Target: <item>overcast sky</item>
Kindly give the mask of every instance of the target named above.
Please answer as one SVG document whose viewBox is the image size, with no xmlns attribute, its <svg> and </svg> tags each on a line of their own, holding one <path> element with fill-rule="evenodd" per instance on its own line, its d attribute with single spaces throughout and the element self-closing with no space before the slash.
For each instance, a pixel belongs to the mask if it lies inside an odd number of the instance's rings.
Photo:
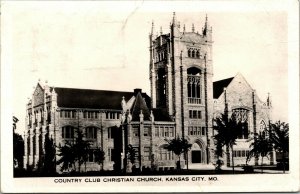
<svg viewBox="0 0 300 194">
<path fill-rule="evenodd" d="M 235 3 L 236 7 L 220 2 L 216 8 L 213 4 L 198 2 L 135 2 L 117 3 L 67 1 L 39 2 L 35 1 L 30 3 L 19 2 L 15 3 L 5 2 L 2 8 L 4 12 L 4 39 L 3 48 L 9 54 L 4 56 L 12 71 L 12 92 L 13 114 L 19 118 L 18 131 L 23 131 L 25 118 L 27 98 L 32 96 L 33 88 L 40 78 L 43 84 L 47 79 L 50 86 L 112 90 L 131 91 L 135 88 L 141 88 L 150 95 L 149 68 L 149 35 L 152 19 L 155 24 L 156 32 L 162 26 L 163 32 L 168 33 L 173 11 L 175 11 L 182 28 L 185 23 L 186 31 L 190 31 L 194 22 L 195 30 L 200 32 L 204 24 L 206 12 L 213 29 L 213 53 L 214 81 L 234 76 L 240 72 L 257 92 L 261 100 L 265 101 L 268 91 L 272 97 L 273 107 L 273 120 L 282 120 L 288 122 L 288 34 L 287 25 L 288 15 L 278 6 L 271 10 L 266 6 L 251 5 Z"/>
</svg>

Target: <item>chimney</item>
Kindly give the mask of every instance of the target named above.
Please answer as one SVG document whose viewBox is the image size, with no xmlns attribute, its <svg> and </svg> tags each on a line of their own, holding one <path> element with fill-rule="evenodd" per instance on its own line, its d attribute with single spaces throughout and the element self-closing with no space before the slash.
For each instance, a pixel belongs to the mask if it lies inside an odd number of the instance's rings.
<svg viewBox="0 0 300 194">
<path fill-rule="evenodd" d="M 134 89 L 134 95 L 136 96 L 138 93 L 142 93 L 142 89 L 138 88 Z"/>
</svg>

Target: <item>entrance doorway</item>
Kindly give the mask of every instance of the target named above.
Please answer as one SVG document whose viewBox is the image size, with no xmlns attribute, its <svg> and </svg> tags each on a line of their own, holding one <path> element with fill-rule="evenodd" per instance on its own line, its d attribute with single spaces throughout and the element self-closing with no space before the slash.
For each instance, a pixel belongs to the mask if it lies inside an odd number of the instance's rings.
<svg viewBox="0 0 300 194">
<path fill-rule="evenodd" d="M 191 152 L 192 154 L 192 163 L 201 163 L 201 151 L 200 150 L 198 151 L 195 150 Z"/>
<path fill-rule="evenodd" d="M 191 163 L 196 164 L 204 163 L 204 154 L 202 148 L 202 146 L 196 142 L 196 143 L 193 144 L 191 150 Z"/>
</svg>

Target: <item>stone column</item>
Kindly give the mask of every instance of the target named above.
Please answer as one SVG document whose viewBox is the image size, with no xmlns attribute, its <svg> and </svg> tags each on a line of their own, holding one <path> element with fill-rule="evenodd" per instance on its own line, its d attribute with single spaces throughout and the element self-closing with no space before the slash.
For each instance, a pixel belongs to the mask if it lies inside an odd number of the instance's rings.
<svg viewBox="0 0 300 194">
<path fill-rule="evenodd" d="M 30 148 L 29 159 L 29 163 L 27 164 L 32 165 L 33 165 L 33 130 L 31 129 L 29 130 L 29 134 Z"/>
<path fill-rule="evenodd" d="M 154 67 L 152 67 L 152 69 L 150 71 L 151 75 L 150 80 L 151 78 L 151 90 L 152 106 L 154 108 L 156 108 L 156 86 L 157 88 L 156 83 L 157 69 L 156 71 Z"/>
<path fill-rule="evenodd" d="M 28 151 L 28 146 L 27 142 L 28 134 L 27 136 L 25 131 L 24 136 L 24 149 L 23 164 L 23 168 L 26 169 L 27 169 L 28 159 L 28 154 L 27 149 Z"/>
<path fill-rule="evenodd" d="M 45 142 L 46 128 L 48 126 L 44 125 L 46 126 L 42 126 L 41 136 L 42 148 L 42 153 L 44 156 L 45 152 Z"/>
<path fill-rule="evenodd" d="M 167 96 L 167 104 L 169 115 L 173 115 L 173 100 L 172 87 L 173 89 L 172 84 L 172 70 L 170 61 L 168 61 L 167 68 L 167 92 L 166 90 Z M 168 58 L 169 60 L 169 56 L 168 54 Z"/>
<path fill-rule="evenodd" d="M 151 164 L 151 168 L 153 168 L 155 164 L 154 163 L 154 145 L 153 141 L 155 133 L 155 125 L 154 123 L 155 119 L 153 113 L 153 112 L 151 109 L 150 116 L 151 124 L 150 139 L 150 154 L 149 152 Z"/>
<path fill-rule="evenodd" d="M 38 168 L 39 158 L 39 133 L 40 135 L 39 130 L 40 129 L 36 128 L 35 138 L 35 142 L 36 146 L 35 145 L 36 150 L 35 151 L 34 162 L 35 168 Z"/>
<path fill-rule="evenodd" d="M 139 116 L 140 118 L 140 126 L 139 141 L 139 165 L 140 171 L 142 171 L 143 157 L 142 155 L 144 146 L 143 147 L 142 140 L 144 133 L 144 116 L 142 110 L 141 111 L 141 112 Z"/>
</svg>

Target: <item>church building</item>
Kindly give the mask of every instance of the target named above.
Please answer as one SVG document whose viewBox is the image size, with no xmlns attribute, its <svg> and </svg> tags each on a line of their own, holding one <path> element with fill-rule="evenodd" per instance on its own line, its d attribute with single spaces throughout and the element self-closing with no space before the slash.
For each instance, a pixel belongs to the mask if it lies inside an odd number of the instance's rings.
<svg viewBox="0 0 300 194">
<path fill-rule="evenodd" d="M 234 115 L 244 124 L 244 132 L 237 141 L 236 150 L 232 153 L 236 160 L 237 165 L 244 165 L 250 144 L 247 140 L 251 134 L 266 128 L 271 120 L 271 102 L 269 96 L 266 102 L 261 101 L 242 75 L 238 73 L 235 77 L 213 82 L 212 28 L 206 18 L 201 32 L 196 31 L 193 24 L 191 31 L 186 30 L 184 25 L 182 30 L 174 12 L 169 32 L 156 35 L 153 22 L 149 38 L 150 45 L 149 49 L 150 61 L 149 67 L 150 91 L 150 97 L 139 88 L 131 92 L 51 87 L 46 84 L 38 83 L 27 105 L 26 119 L 27 127 L 24 140 L 25 146 L 24 167 L 36 169 L 40 167 L 42 161 L 45 156 L 45 138 L 49 137 L 53 139 L 56 146 L 62 146 L 68 143 L 72 143 L 76 137 L 76 130 L 82 131 L 84 138 L 91 143 L 91 149 L 85 168 L 89 171 L 98 171 L 100 165 L 96 163 L 93 150 L 101 148 L 106 153 L 102 168 L 106 170 L 130 168 L 130 165 L 134 165 L 141 170 L 145 168 L 155 168 L 159 170 L 176 168 L 177 157 L 173 153 L 166 150 L 167 139 L 173 139 L 177 137 L 183 137 L 192 145 L 191 150 L 183 158 L 181 163 L 182 167 L 188 166 L 200 168 L 210 166 L 215 163 L 214 148 L 214 140 L 213 119 L 227 109 L 229 115 Z M 126 156 L 125 149 L 130 144 L 137 153 L 135 164 L 130 164 Z M 273 154 L 268 162 L 273 163 L 274 159 Z M 229 165 L 231 157 L 225 156 Z M 60 173 L 60 165 L 55 169 Z M 56 155 L 57 161 L 60 156 Z"/>
</svg>

